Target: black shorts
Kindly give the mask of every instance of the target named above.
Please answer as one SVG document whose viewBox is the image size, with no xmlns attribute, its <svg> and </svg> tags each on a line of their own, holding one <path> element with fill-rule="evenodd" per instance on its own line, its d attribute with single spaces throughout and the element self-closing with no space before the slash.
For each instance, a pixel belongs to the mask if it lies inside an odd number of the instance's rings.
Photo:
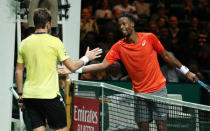
<svg viewBox="0 0 210 131">
<path fill-rule="evenodd" d="M 37 128 L 41 126 L 46 126 L 46 121 L 50 128 L 57 130 L 55 129 L 61 129 L 67 126 L 66 112 L 65 109 L 64 104 L 62 99 L 59 96 L 53 99 L 32 99 L 26 98 L 24 99 L 24 103 L 26 107 L 26 109 L 29 115 L 31 120 L 31 124 L 33 129 Z"/>
</svg>

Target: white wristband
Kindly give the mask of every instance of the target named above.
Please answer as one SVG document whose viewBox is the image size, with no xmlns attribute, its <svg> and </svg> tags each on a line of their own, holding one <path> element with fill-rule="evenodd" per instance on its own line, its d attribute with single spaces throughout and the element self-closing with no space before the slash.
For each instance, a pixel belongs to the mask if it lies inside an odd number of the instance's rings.
<svg viewBox="0 0 210 131">
<path fill-rule="evenodd" d="M 89 61 L 89 58 L 86 56 L 84 56 L 80 59 L 83 60 L 85 66 Z"/>
<path fill-rule="evenodd" d="M 187 74 L 189 70 L 186 66 L 182 65 L 180 69 L 180 70 L 185 76 Z"/>
<path fill-rule="evenodd" d="M 82 73 L 82 67 L 78 69 L 74 72 L 77 73 Z"/>
</svg>

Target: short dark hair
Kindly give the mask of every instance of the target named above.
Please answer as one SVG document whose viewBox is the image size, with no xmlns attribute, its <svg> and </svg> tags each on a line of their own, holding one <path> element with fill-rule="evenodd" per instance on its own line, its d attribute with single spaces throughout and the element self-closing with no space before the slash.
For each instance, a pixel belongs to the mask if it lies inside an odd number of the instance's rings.
<svg viewBox="0 0 210 131">
<path fill-rule="evenodd" d="M 37 8 L 39 9 L 35 9 L 33 19 L 35 27 L 35 29 L 45 28 L 45 26 L 47 22 L 51 22 L 51 14 L 49 10 L 45 8 Z"/>
<path fill-rule="evenodd" d="M 134 16 L 133 15 L 133 14 L 126 12 L 122 12 L 118 18 L 118 20 L 122 17 L 126 17 L 131 21 L 134 23 L 136 22 L 136 20 Z"/>
</svg>

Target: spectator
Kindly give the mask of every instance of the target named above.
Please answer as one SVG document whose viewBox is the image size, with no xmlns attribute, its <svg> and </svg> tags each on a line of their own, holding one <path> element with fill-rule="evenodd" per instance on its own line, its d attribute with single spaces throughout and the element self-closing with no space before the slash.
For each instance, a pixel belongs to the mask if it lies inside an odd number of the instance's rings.
<svg viewBox="0 0 210 131">
<path fill-rule="evenodd" d="M 137 16 L 139 26 L 143 26 L 143 28 L 146 24 L 147 26 L 148 19 L 150 15 L 150 5 L 143 0 L 137 0 L 133 2 L 133 6 L 137 9 L 136 10 L 138 17 Z"/>
<path fill-rule="evenodd" d="M 200 23 L 198 18 L 197 17 L 193 17 L 190 21 L 190 25 L 186 28 L 189 30 L 194 30 L 192 31 L 198 32 L 200 29 L 200 24 L 198 23 Z"/>
<path fill-rule="evenodd" d="M 193 16 L 195 16 L 201 21 L 209 21 L 210 19 L 209 15 L 210 17 L 210 8 L 207 1 L 205 0 L 198 0 L 198 3 L 196 7 L 194 8 L 193 12 Z"/>
<path fill-rule="evenodd" d="M 116 33 L 113 31 L 106 31 L 104 35 L 102 35 L 102 40 L 99 44 L 98 42 L 98 48 L 99 46 L 102 50 L 103 48 L 102 58 L 101 56 L 102 60 L 108 52 L 111 47 L 116 40 Z"/>
<path fill-rule="evenodd" d="M 198 35 L 197 32 L 193 30 L 188 30 L 190 31 L 186 32 L 185 36 L 185 40 L 179 45 L 179 48 L 182 50 L 180 51 L 184 53 L 180 55 L 182 56 L 186 56 L 184 57 L 180 57 L 181 60 L 186 62 L 192 58 L 197 58 L 198 53 L 199 49 L 199 47 L 197 43 L 198 39 Z"/>
<path fill-rule="evenodd" d="M 177 71 L 176 68 L 173 67 L 167 64 L 162 66 L 161 65 L 161 70 L 167 81 L 168 82 L 179 83 L 180 82 L 179 78 L 180 80 L 179 75 L 181 75 L 180 72 Z"/>
<path fill-rule="evenodd" d="M 179 8 L 173 8 L 172 10 L 172 14 L 173 14 L 179 18 L 177 19 L 188 21 L 192 18 L 193 5 L 192 0 L 184 0 L 183 2 L 183 6 Z"/>
<path fill-rule="evenodd" d="M 105 28 L 107 32 L 110 31 L 112 31 L 116 33 L 118 35 L 115 35 L 117 38 L 120 37 L 120 33 L 118 29 L 117 19 L 120 15 L 122 13 L 120 9 L 115 9 L 117 10 L 113 10 L 113 16 L 112 20 L 107 22 L 105 25 L 106 28 Z"/>
<path fill-rule="evenodd" d="M 136 11 L 139 17 L 142 16 L 149 17 L 150 15 L 150 5 L 149 4 L 144 1 L 146 0 L 137 0 L 133 2 L 133 5 L 136 9 Z"/>
<path fill-rule="evenodd" d="M 168 10 L 166 9 L 164 4 L 160 3 L 157 5 L 157 11 L 154 12 L 151 16 L 150 21 L 156 21 L 161 17 L 165 18 L 166 21 L 168 21 Z"/>
<path fill-rule="evenodd" d="M 162 27 L 169 25 L 168 24 L 166 19 L 164 18 L 166 17 L 160 17 L 156 20 L 158 21 L 156 22 L 159 29 Z"/>
<path fill-rule="evenodd" d="M 159 29 L 156 23 L 156 22 L 151 21 L 149 24 L 149 26 L 148 31 L 155 34 L 158 38 L 159 36 Z"/>
<path fill-rule="evenodd" d="M 205 44 L 209 44 L 207 42 L 207 36 L 206 32 L 200 32 L 198 35 L 198 45 L 201 47 L 205 45 Z"/>
<path fill-rule="evenodd" d="M 120 4 L 114 6 L 113 9 L 114 10 L 120 10 L 120 12 L 125 12 L 132 13 L 132 14 L 136 19 L 137 21 L 138 19 L 138 15 L 136 13 L 136 8 L 134 6 L 130 5 L 128 1 L 130 0 L 120 0 Z"/>
<path fill-rule="evenodd" d="M 185 77 L 177 70 L 176 69 L 176 68 L 167 63 L 165 65 L 161 66 L 161 70 L 167 81 L 168 82 L 173 82 L 177 83 L 180 82 L 181 77 Z M 174 54 L 172 52 L 168 52 L 172 55 Z"/>
<path fill-rule="evenodd" d="M 106 19 L 110 19 L 114 16 L 112 16 L 112 12 L 109 8 L 109 5 L 108 0 L 100 0 L 99 4 L 101 5 L 99 6 L 100 8 L 96 10 L 95 17 L 96 19 L 101 18 Z"/>
<path fill-rule="evenodd" d="M 82 16 L 80 24 L 80 32 L 81 30 L 80 34 L 80 38 L 82 41 L 88 32 L 93 32 L 97 34 L 99 33 L 98 26 L 96 20 L 91 18 L 91 15 L 88 9 L 89 8 L 85 8 L 81 10 L 83 11 L 82 12 L 81 16 Z"/>
<path fill-rule="evenodd" d="M 182 38 L 183 33 L 182 29 L 178 27 L 178 20 L 176 16 L 171 16 L 169 20 L 169 30 L 172 40 L 172 44 L 178 44 L 178 43 Z"/>
<path fill-rule="evenodd" d="M 96 35 L 98 35 L 94 32 L 87 32 L 87 33 L 83 40 L 80 41 L 80 56 L 81 58 L 82 54 L 86 52 L 86 48 L 88 47 L 92 48 L 97 47 L 97 43 L 96 45 L 97 41 L 96 42 L 97 37 Z"/>
<path fill-rule="evenodd" d="M 46 8 L 50 10 L 52 17 L 52 23 L 51 34 L 55 36 L 57 36 L 57 32 L 56 32 L 58 25 L 57 21 L 58 11 L 58 4 L 57 0 L 31 0 L 29 6 L 28 22 L 29 30 L 29 34 L 33 33 L 35 29 L 34 30 L 33 14 L 34 10 L 38 8 Z"/>
<path fill-rule="evenodd" d="M 163 45 L 167 50 L 172 51 L 172 46 L 171 39 L 172 39 L 170 35 L 169 30 L 167 26 L 163 26 L 162 28 L 161 26 L 159 33 L 160 37 L 159 38 L 161 42 L 162 44 L 163 42 Z"/>
<path fill-rule="evenodd" d="M 119 62 L 117 61 L 116 61 L 109 67 L 108 68 L 106 72 L 106 75 L 104 76 L 102 80 L 107 80 L 116 81 L 120 81 L 124 80 L 122 79 L 124 75 L 123 75 L 121 66 Z"/>
<path fill-rule="evenodd" d="M 198 53 L 198 60 L 197 58 L 199 66 L 201 69 L 209 69 L 210 65 L 210 52 L 209 54 L 210 50 L 210 45 L 204 44 L 201 48 L 199 52 Z"/>
<path fill-rule="evenodd" d="M 98 72 L 94 72 L 81 74 L 80 79 L 81 80 L 93 80 L 97 81 L 98 80 L 102 80 L 105 75 L 106 75 L 106 72 L 104 71 L 100 71 Z M 94 64 L 101 63 L 99 61 L 95 60 L 92 61 L 88 64 Z"/>
<path fill-rule="evenodd" d="M 94 15 L 95 9 L 94 11 L 94 6 L 91 4 L 90 3 L 87 7 L 88 11 L 89 9 L 90 16 L 91 18 L 95 18 Z"/>
<path fill-rule="evenodd" d="M 129 0 L 120 0 L 120 4 L 114 6 L 113 10 L 117 10 L 118 8 L 121 12 L 125 12 L 134 13 L 136 10 L 136 8 L 128 3 Z"/>
</svg>

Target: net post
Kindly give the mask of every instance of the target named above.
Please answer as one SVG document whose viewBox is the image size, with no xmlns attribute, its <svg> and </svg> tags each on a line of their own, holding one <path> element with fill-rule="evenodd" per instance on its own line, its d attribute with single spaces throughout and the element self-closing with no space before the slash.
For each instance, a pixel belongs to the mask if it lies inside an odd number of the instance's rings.
<svg viewBox="0 0 210 131">
<path fill-rule="evenodd" d="M 102 126 L 101 131 L 104 131 L 104 87 L 100 88 L 102 89 Z"/>
</svg>

